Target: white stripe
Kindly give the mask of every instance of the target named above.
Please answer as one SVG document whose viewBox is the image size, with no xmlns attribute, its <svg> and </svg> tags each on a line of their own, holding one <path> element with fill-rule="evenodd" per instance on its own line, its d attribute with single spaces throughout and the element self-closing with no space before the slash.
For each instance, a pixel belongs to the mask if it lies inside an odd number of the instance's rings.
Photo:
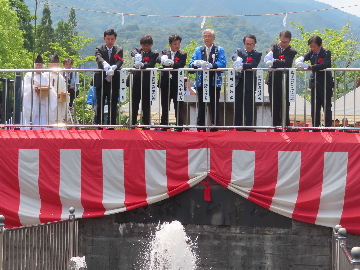
<svg viewBox="0 0 360 270">
<path fill-rule="evenodd" d="M 253 187 L 254 183 L 255 159 L 255 152 L 253 151 L 237 150 L 233 150 L 232 157 L 232 172 L 230 186 L 231 184 L 232 190 L 237 189 L 236 193 L 241 194 L 243 197 L 248 198 L 250 192 Z"/>
<path fill-rule="evenodd" d="M 301 152 L 295 151 L 280 151 L 278 154 L 278 178 L 275 190 L 275 192 L 270 209 L 272 211 L 288 217 L 292 217 L 298 195 L 300 179 L 301 156 Z"/>
<path fill-rule="evenodd" d="M 103 173 L 103 205 L 106 210 L 104 214 L 109 214 L 107 211 L 125 207 L 125 198 L 124 175 L 124 149 L 102 149 Z"/>
<path fill-rule="evenodd" d="M 39 216 L 40 214 L 41 204 L 39 192 L 39 187 L 38 183 L 39 177 L 39 149 L 19 149 L 19 157 L 18 172 L 20 193 L 19 218 L 22 225 L 39 224 L 40 222 Z"/>
<path fill-rule="evenodd" d="M 67 219 L 69 215 L 69 208 L 74 206 L 75 210 L 75 214 L 76 218 L 81 218 L 84 211 L 81 202 L 81 150 L 77 149 L 60 149 L 60 189 L 59 193 L 62 206 L 62 219 Z"/>
<path fill-rule="evenodd" d="M 324 155 L 324 176 L 321 195 L 319 209 L 316 221 L 316 224 L 321 225 L 332 227 L 339 223 L 341 218 L 344 201 L 345 192 L 346 186 L 347 168 L 348 162 L 348 153 L 342 152 L 326 152 Z"/>
<path fill-rule="evenodd" d="M 146 185 L 147 201 L 149 204 L 155 201 L 159 201 L 159 195 L 163 199 L 168 198 L 168 192 L 166 172 L 166 150 L 159 150 L 145 149 L 145 173 Z"/>
<path fill-rule="evenodd" d="M 200 149 L 189 149 L 188 152 L 188 167 L 189 179 L 191 179 L 201 175 L 204 173 L 208 173 L 210 169 L 209 163 L 209 159 L 210 149 L 204 148 Z"/>
</svg>

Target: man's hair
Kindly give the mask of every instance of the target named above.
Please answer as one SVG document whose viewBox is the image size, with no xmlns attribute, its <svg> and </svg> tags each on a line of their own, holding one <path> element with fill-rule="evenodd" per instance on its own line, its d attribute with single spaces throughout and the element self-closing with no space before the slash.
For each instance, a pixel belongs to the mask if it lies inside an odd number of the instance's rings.
<svg viewBox="0 0 360 270">
<path fill-rule="evenodd" d="M 153 40 L 151 36 L 147 35 L 145 35 L 141 37 L 140 40 L 140 44 L 153 44 Z"/>
<path fill-rule="evenodd" d="M 73 60 L 70 58 L 66 58 L 68 59 L 63 60 L 63 65 L 65 65 L 65 63 L 70 62 L 72 63 L 70 64 L 73 64 Z"/>
<path fill-rule="evenodd" d="M 109 29 L 105 31 L 104 32 L 104 38 L 108 35 L 114 35 L 116 39 L 117 35 L 117 34 L 114 29 Z"/>
<path fill-rule="evenodd" d="M 182 37 L 179 35 L 177 34 L 173 34 L 169 36 L 169 44 L 175 41 L 179 40 L 180 42 L 182 41 Z"/>
<path fill-rule="evenodd" d="M 202 33 L 203 37 L 206 32 L 210 32 L 213 37 L 215 38 L 215 31 L 211 29 L 205 29 Z"/>
<path fill-rule="evenodd" d="M 284 30 L 279 33 L 279 39 L 280 37 L 289 38 L 291 41 L 292 36 L 291 32 L 287 30 Z"/>
<path fill-rule="evenodd" d="M 245 35 L 243 39 L 243 43 L 245 43 L 246 38 L 250 38 L 254 40 L 256 45 L 256 43 L 257 43 L 255 35 L 250 34 L 246 34 L 248 35 Z"/>
<path fill-rule="evenodd" d="M 319 36 L 316 35 L 312 36 L 310 39 L 309 37 L 308 44 L 309 46 L 311 43 L 315 43 L 319 46 L 323 45 L 322 44 L 322 40 Z"/>
</svg>

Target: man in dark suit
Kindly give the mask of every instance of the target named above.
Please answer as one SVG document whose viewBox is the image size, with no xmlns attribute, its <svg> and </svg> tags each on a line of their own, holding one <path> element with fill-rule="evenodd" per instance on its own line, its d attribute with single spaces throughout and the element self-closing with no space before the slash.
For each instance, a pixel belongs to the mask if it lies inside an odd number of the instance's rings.
<svg viewBox="0 0 360 270">
<path fill-rule="evenodd" d="M 272 108 L 273 126 L 282 126 L 283 114 L 285 113 L 285 125 L 288 126 L 290 125 L 289 112 L 289 85 L 288 81 L 289 77 L 289 72 L 287 71 L 280 72 L 281 71 L 276 71 L 272 72 L 270 71 L 266 82 L 268 85 L 270 100 Z M 297 53 L 290 45 L 292 35 L 290 31 L 286 30 L 282 30 L 279 35 L 279 43 L 272 44 L 264 59 L 265 62 L 271 61 L 274 68 L 291 68 L 294 58 Z M 286 96 L 283 96 L 282 92 L 283 76 L 283 72 L 286 72 L 287 76 L 286 89 Z M 285 99 L 286 105 L 286 113 L 282 109 L 282 103 Z"/>
<path fill-rule="evenodd" d="M 131 124 L 134 125 L 137 123 L 137 118 L 139 107 L 140 99 L 142 103 L 142 120 L 140 120 L 141 124 L 147 125 L 151 125 L 151 111 L 150 88 L 150 71 L 135 71 L 131 74 L 133 75 L 132 96 L 132 115 Z M 137 48 L 131 52 L 131 56 L 134 57 L 135 62 L 134 67 L 140 69 L 154 68 L 159 54 L 151 49 L 153 45 L 153 40 L 151 36 L 144 35 L 140 39 L 140 48 Z"/>
<path fill-rule="evenodd" d="M 226 68 L 226 58 L 224 48 L 214 44 L 215 38 L 215 32 L 211 29 L 205 29 L 202 34 L 203 34 L 204 46 L 197 47 L 194 52 L 188 67 L 195 68 L 201 67 L 204 70 L 222 68 Z M 214 125 L 219 125 L 219 101 L 222 79 L 221 72 L 209 71 L 209 89 L 211 124 Z M 203 99 L 203 72 L 198 72 L 197 75 L 196 87 L 198 96 L 198 111 L 197 126 L 205 126 L 206 110 L 206 104 Z"/>
<path fill-rule="evenodd" d="M 175 110 L 175 114 L 177 121 L 177 125 L 183 125 L 183 101 L 177 101 L 178 91 L 178 71 L 162 71 L 161 74 L 161 82 L 160 86 L 161 90 L 161 104 L 162 108 L 161 125 L 168 125 L 169 123 L 168 118 L 170 101 L 173 100 Z M 162 63 L 165 68 L 170 68 L 177 69 L 182 68 L 186 65 L 187 53 L 180 51 L 180 49 L 182 38 L 178 34 L 174 34 L 169 37 L 169 43 L 170 49 L 161 51 L 162 56 L 157 59 L 158 63 Z"/>
<path fill-rule="evenodd" d="M 241 126 L 245 124 L 247 126 L 252 126 L 253 124 L 254 91 L 255 90 L 254 86 L 256 85 L 256 73 L 251 71 L 243 71 L 239 72 L 236 72 L 236 76 L 235 101 L 235 107 L 234 126 Z M 256 44 L 256 36 L 249 34 L 243 37 L 244 48 L 238 48 L 232 58 L 234 62 L 234 66 L 236 71 L 240 66 L 244 70 L 252 69 L 257 67 L 261 59 L 262 53 L 257 52 L 254 48 Z M 243 118 L 246 118 L 244 123 Z M 244 83 L 245 85 L 245 92 L 244 89 Z"/>
<path fill-rule="evenodd" d="M 325 127 L 331 127 L 332 123 L 331 99 L 333 92 L 333 80 L 332 76 L 331 71 L 320 72 L 327 68 L 331 68 L 331 53 L 329 50 L 322 48 L 322 39 L 318 36 L 312 36 L 308 41 L 308 45 L 310 46 L 310 50 L 304 55 L 296 59 L 295 63 L 297 66 L 302 63 L 302 67 L 312 71 L 310 78 L 311 100 L 311 107 L 312 125 L 316 127 L 320 126 L 320 115 L 321 107 L 325 108 L 324 109 L 325 115 Z M 304 64 L 303 61 L 310 61 L 311 65 Z"/>
<path fill-rule="evenodd" d="M 120 81 L 120 73 L 116 72 L 123 64 L 123 49 L 115 45 L 114 45 L 118 34 L 113 29 L 109 29 L 104 32 L 104 38 L 105 44 L 95 48 L 95 54 L 99 69 L 104 69 L 104 72 L 95 72 L 94 79 L 94 85 L 96 88 L 97 108 L 96 121 L 97 124 L 104 124 L 104 110 L 105 100 L 107 100 L 110 116 L 110 125 L 116 125 L 117 109 L 117 104 L 119 95 Z"/>
</svg>

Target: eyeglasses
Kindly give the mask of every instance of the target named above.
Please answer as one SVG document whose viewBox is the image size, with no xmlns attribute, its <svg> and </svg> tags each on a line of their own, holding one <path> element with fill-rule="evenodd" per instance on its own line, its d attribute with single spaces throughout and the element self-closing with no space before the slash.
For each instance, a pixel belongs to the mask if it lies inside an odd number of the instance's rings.
<svg viewBox="0 0 360 270">
<path fill-rule="evenodd" d="M 280 39 L 280 43 L 285 44 L 289 44 L 291 42 L 289 41 L 281 41 Z"/>
<path fill-rule="evenodd" d="M 255 46 L 255 43 L 245 43 L 246 46 Z"/>
</svg>

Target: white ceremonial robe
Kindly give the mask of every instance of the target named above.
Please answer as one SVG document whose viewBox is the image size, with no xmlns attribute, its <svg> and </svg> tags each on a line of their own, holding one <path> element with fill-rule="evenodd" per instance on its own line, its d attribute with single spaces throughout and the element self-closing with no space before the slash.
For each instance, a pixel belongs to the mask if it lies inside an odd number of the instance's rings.
<svg viewBox="0 0 360 270">
<path fill-rule="evenodd" d="M 67 85 L 65 79 L 62 74 L 55 72 L 49 72 L 48 75 L 50 82 L 50 84 L 53 88 L 58 98 L 59 98 L 61 92 L 62 93 L 67 93 Z M 65 121 L 66 119 L 66 115 L 69 102 L 70 100 L 68 94 L 66 97 L 66 102 L 58 102 L 57 105 L 57 110 L 55 110 L 55 120 L 57 123 L 61 123 Z"/>
<path fill-rule="evenodd" d="M 53 87 L 50 88 L 48 97 L 44 97 L 40 98 L 39 94 L 35 93 L 35 86 L 49 86 L 49 80 L 45 73 L 37 74 L 31 72 L 27 72 L 24 78 L 23 89 L 23 124 L 30 125 L 30 119 L 32 119 L 32 125 L 51 125 L 55 124 L 55 118 L 54 114 L 57 106 L 57 95 Z"/>
</svg>

